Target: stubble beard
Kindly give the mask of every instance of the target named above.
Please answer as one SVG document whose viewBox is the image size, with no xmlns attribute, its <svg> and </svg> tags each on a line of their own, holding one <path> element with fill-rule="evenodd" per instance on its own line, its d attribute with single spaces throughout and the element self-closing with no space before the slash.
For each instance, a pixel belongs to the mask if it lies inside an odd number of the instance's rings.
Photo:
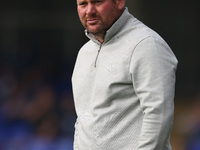
<svg viewBox="0 0 200 150">
<path fill-rule="evenodd" d="M 93 28 L 92 25 L 88 25 L 86 22 L 85 26 L 86 30 L 87 30 L 96 37 L 98 38 L 99 37 L 104 37 L 107 30 L 107 29 L 106 25 L 102 24 L 102 23 L 94 26 L 97 26 L 96 29 L 91 29 Z"/>
</svg>

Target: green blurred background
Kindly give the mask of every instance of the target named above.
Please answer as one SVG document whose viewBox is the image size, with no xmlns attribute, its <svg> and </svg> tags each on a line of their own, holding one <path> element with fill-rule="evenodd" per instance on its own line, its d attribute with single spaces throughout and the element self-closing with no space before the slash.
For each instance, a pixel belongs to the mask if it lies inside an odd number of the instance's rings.
<svg viewBox="0 0 200 150">
<path fill-rule="evenodd" d="M 20 0 L 16 1 L 12 0 L 8 0 L 0 2 L 0 150 L 72 150 L 74 123 L 76 118 L 71 87 L 71 77 L 77 54 L 81 46 L 88 40 L 85 36 L 76 11 L 76 0 Z M 177 75 L 175 103 L 175 113 L 174 124 L 171 136 L 171 142 L 174 150 L 200 150 L 200 64 L 199 60 L 200 52 L 200 19 L 198 1 L 194 0 L 189 1 L 183 0 L 127 0 L 126 3 L 130 11 L 134 16 L 159 33 L 168 43 L 179 60 Z"/>
</svg>

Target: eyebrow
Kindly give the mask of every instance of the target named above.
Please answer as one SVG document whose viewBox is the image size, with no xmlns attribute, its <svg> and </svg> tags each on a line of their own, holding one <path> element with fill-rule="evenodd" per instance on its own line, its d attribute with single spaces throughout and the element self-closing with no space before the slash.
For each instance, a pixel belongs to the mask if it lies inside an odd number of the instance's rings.
<svg viewBox="0 0 200 150">
<path fill-rule="evenodd" d="M 77 4 L 79 4 L 83 2 L 86 2 L 86 0 L 78 0 L 80 1 L 77 0 Z"/>
</svg>

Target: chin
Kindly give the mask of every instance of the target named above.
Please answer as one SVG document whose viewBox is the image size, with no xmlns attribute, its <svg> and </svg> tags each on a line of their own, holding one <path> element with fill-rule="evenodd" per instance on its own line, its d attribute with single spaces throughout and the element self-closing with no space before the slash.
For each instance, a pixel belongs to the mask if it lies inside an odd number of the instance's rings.
<svg viewBox="0 0 200 150">
<path fill-rule="evenodd" d="M 92 29 L 88 29 L 89 32 L 93 34 L 98 34 L 99 32 L 99 30 Z"/>
</svg>

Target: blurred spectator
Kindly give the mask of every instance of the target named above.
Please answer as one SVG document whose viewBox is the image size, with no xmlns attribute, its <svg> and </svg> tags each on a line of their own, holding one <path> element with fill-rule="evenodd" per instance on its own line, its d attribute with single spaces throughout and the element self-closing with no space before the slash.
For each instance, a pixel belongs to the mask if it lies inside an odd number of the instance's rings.
<svg viewBox="0 0 200 150">
<path fill-rule="evenodd" d="M 0 150 L 42 150 L 72 150 L 73 140 L 73 126 L 76 118 L 73 104 L 73 100 L 71 92 L 67 92 L 67 84 L 65 89 L 61 83 L 68 81 L 62 77 L 60 80 L 53 81 L 48 78 L 44 78 L 44 73 L 39 65 L 37 66 L 25 70 L 22 77 L 18 77 L 14 71 L 13 66 L 5 67 L 0 72 L 0 141 Z"/>
<path fill-rule="evenodd" d="M 199 118 L 200 110 L 200 94 L 194 101 L 191 106 L 190 111 L 188 114 L 187 118 L 186 119 L 187 122 L 185 128 L 186 126 L 186 130 L 185 131 L 187 135 L 188 139 L 186 145 L 187 143 L 186 150 L 200 150 L 200 116 Z"/>
</svg>

